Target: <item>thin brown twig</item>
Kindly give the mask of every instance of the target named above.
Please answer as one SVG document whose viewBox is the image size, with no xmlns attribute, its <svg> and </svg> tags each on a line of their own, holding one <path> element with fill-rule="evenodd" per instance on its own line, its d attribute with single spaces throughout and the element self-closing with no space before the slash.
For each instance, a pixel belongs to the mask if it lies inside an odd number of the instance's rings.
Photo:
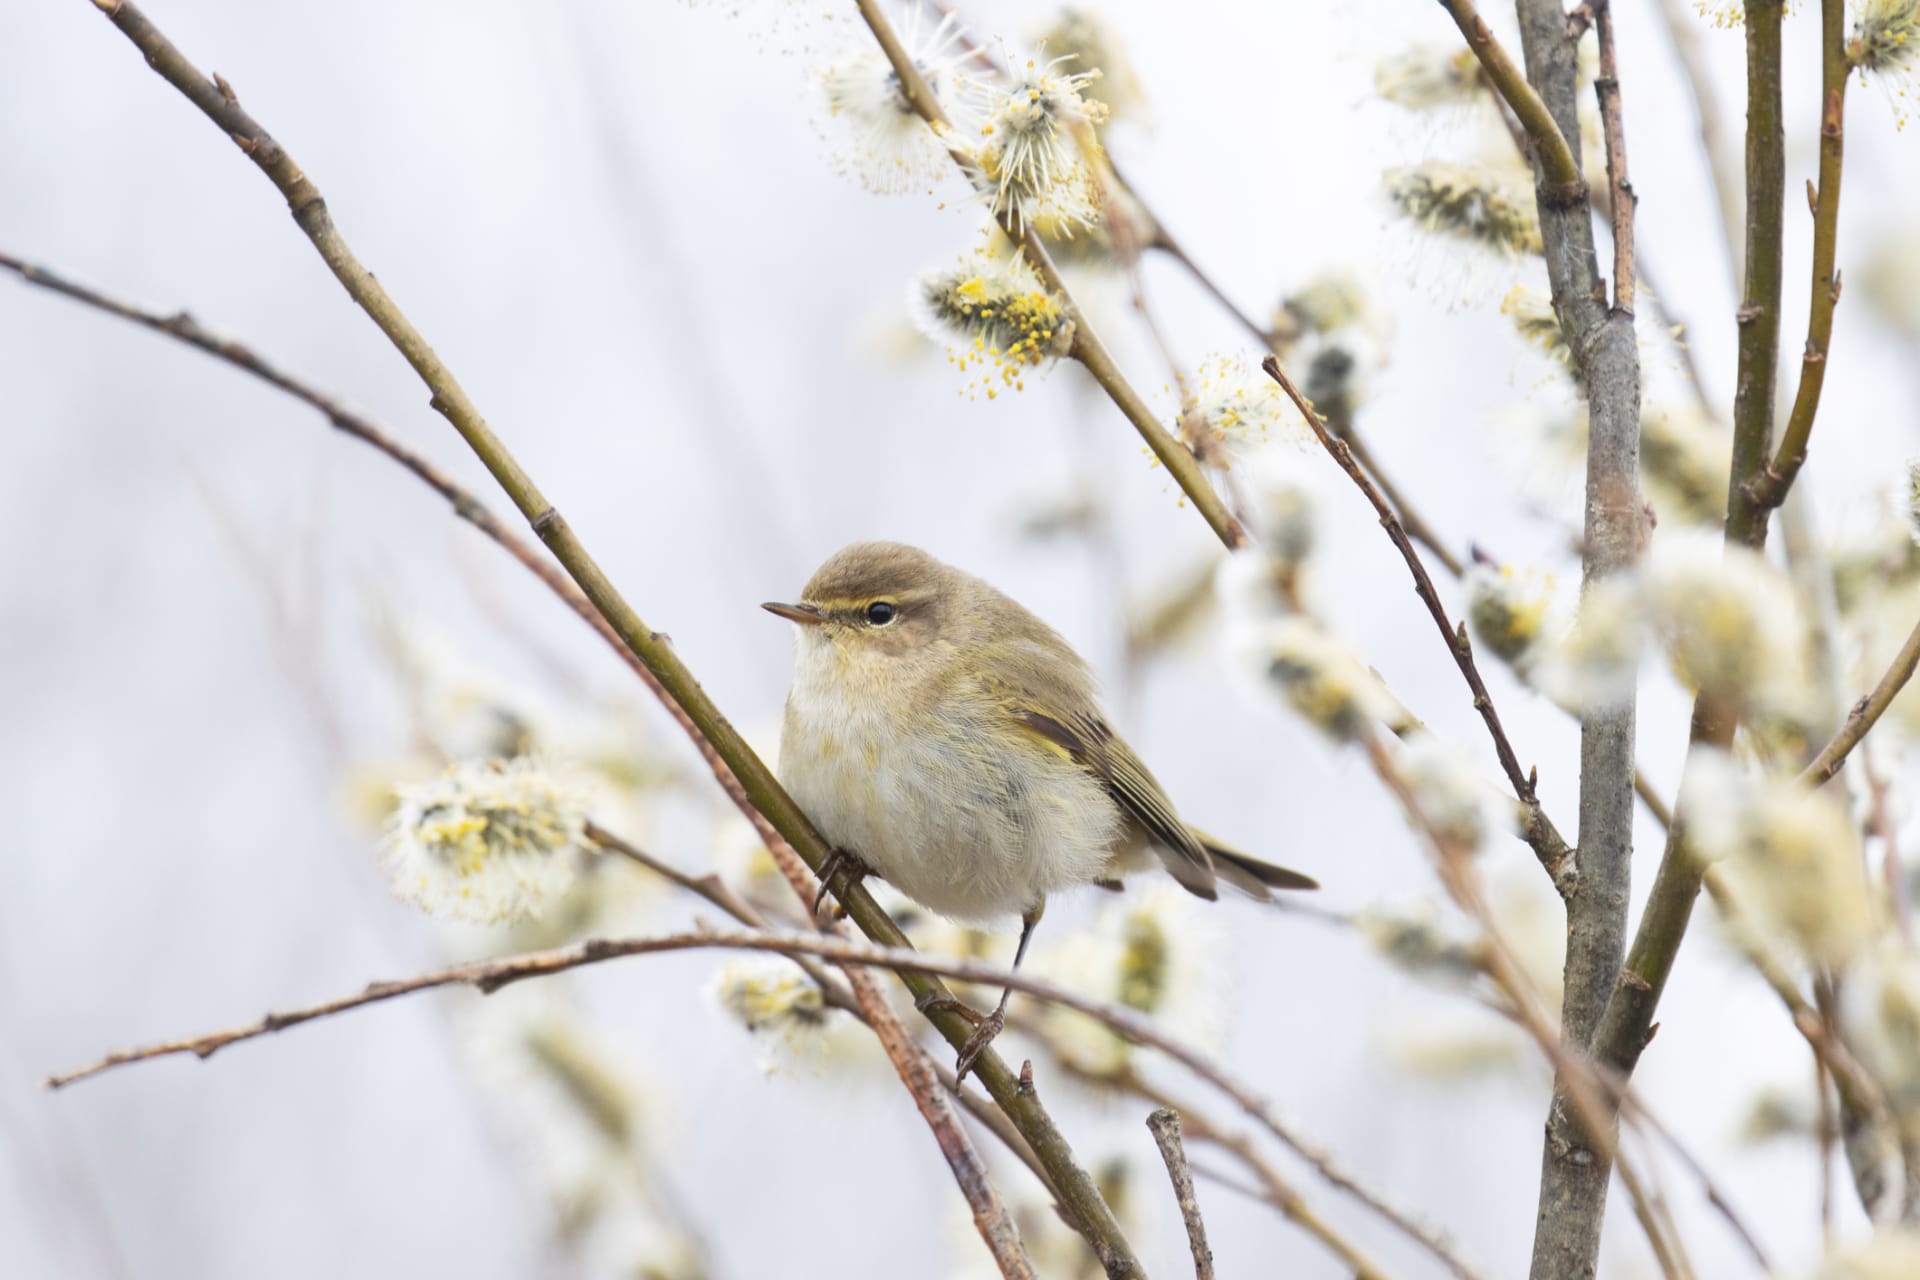
<svg viewBox="0 0 1920 1280">
<path fill-rule="evenodd" d="M 1800 784 L 1817 788 L 1837 775 L 1848 756 L 1874 726 L 1911 679 L 1920 663 L 1920 625 L 1918 623 L 1875 688 L 1855 703 L 1834 737 L 1799 776 Z"/>
<path fill-rule="evenodd" d="M 45 1086 L 57 1089 L 118 1067 L 169 1056 L 192 1055 L 205 1060 L 228 1046 L 365 1006 L 437 988 L 465 985 L 487 994 L 514 983 L 631 956 L 711 949 L 742 950 L 815 957 L 840 966 L 853 965 L 944 977 L 965 983 L 1008 988 L 1091 1017 L 1122 1037 L 1169 1057 L 1235 1101 L 1249 1116 L 1314 1167 L 1327 1179 L 1455 1268 L 1444 1247 L 1436 1247 L 1425 1228 L 1343 1173 L 1326 1152 L 1292 1130 L 1267 1100 L 1205 1054 L 1168 1035 L 1150 1019 L 1124 1005 L 1093 999 L 1027 972 L 1003 969 L 983 961 L 919 952 L 908 947 L 876 946 L 835 936 L 759 930 L 747 932 L 705 929 L 652 937 L 590 940 L 560 948 L 451 966 L 406 979 L 371 983 L 360 992 L 265 1016 L 244 1026 L 118 1051 L 78 1069 L 47 1078 Z"/>
<path fill-rule="evenodd" d="M 1370 502 L 1413 577 L 1417 593 L 1446 641 L 1447 647 L 1473 695 L 1473 701 L 1493 741 L 1499 761 L 1526 814 L 1524 835 L 1563 898 L 1569 895 L 1575 876 L 1571 851 L 1547 817 L 1539 801 L 1533 776 L 1522 769 L 1478 670 L 1464 625 L 1457 626 L 1450 620 L 1419 555 L 1390 504 L 1355 461 L 1349 445 L 1333 436 L 1319 413 L 1291 382 L 1276 357 L 1269 355 L 1261 365 L 1293 401 L 1322 444 Z"/>
<path fill-rule="evenodd" d="M 1382 740 L 1369 734 L 1361 743 L 1377 776 L 1396 799 L 1428 847 L 1447 895 L 1478 925 L 1486 944 L 1482 949 L 1481 969 L 1506 999 L 1505 1012 L 1530 1036 L 1554 1068 L 1560 1096 L 1564 1094 L 1599 1153 L 1608 1159 L 1627 1190 L 1665 1277 L 1678 1280 L 1688 1271 L 1677 1239 L 1666 1239 L 1648 1187 L 1623 1157 L 1617 1134 L 1610 1125 L 1615 1106 L 1627 1096 L 1624 1084 L 1617 1085 L 1564 1043 L 1487 902 L 1465 851 L 1438 829 L 1426 813 L 1415 790 Z"/>
<path fill-rule="evenodd" d="M 832 852 L 800 809 L 699 684 L 666 637 L 648 627 L 605 575 L 573 530 L 491 429 L 437 353 L 342 238 L 318 189 L 272 136 L 242 108 L 226 80 L 206 77 L 128 0 L 92 0 L 157 73 L 184 95 L 275 184 L 299 225 L 352 299 L 363 308 L 432 392 L 431 404 L 453 425 L 616 635 L 656 680 L 651 683 L 684 713 L 686 726 L 724 762 L 760 831 L 772 830 L 812 869 L 823 867 Z M 979 1078 L 1049 1170 L 1054 1186 L 1111 1276 L 1135 1275 L 1141 1269 L 1119 1223 L 1046 1109 L 990 1047 L 975 1062 Z M 938 1031 L 956 1049 L 966 1044 L 974 1029 L 937 980 L 916 974 L 905 979 Z M 862 886 L 852 885 L 841 896 L 842 904 L 864 935 L 890 945 L 905 945 L 905 936 Z"/>
<path fill-rule="evenodd" d="M 1755 1236 L 1706 1168 L 1632 1091 L 1625 1079 L 1613 1076 L 1563 1042 L 1485 898 L 1467 850 L 1460 849 L 1437 828 L 1423 810 L 1416 793 L 1381 740 L 1369 737 L 1363 743 L 1377 775 L 1393 794 L 1430 847 L 1444 887 L 1459 907 L 1478 925 L 1487 944 L 1482 951 L 1482 970 L 1507 1000 L 1502 1011 L 1532 1038 L 1555 1070 L 1558 1098 L 1563 1094 L 1599 1152 L 1605 1156 L 1625 1187 L 1664 1273 L 1669 1277 L 1689 1277 L 1693 1271 L 1657 1193 L 1624 1158 L 1611 1122 L 1617 1109 L 1648 1128 L 1675 1153 L 1764 1274 L 1772 1274 L 1773 1266 Z"/>
<path fill-rule="evenodd" d="M 1159 1084 L 1149 1081 L 1128 1063 L 1117 1071 L 1097 1073 L 1077 1069 L 1064 1058 L 1061 1065 L 1091 1085 L 1127 1092 L 1156 1106 L 1180 1113 L 1189 1139 L 1217 1147 L 1233 1156 L 1259 1181 L 1260 1189 L 1246 1189 L 1244 1193 L 1274 1208 L 1326 1246 L 1356 1280 L 1385 1280 L 1384 1272 L 1328 1224 L 1264 1156 L 1248 1133 L 1227 1128 L 1207 1116 L 1191 1099 L 1178 1097 Z M 1461 1280 L 1475 1280 L 1475 1274 L 1459 1256 L 1452 1241 L 1436 1228 L 1420 1224 L 1438 1261 Z"/>
<path fill-rule="evenodd" d="M 846 985 L 836 982 L 812 956 L 792 958 L 820 988 L 824 1000 L 853 1014 L 870 1028 L 921 1112 L 968 1203 L 977 1228 L 1004 1277 L 1032 1279 L 1034 1273 L 1011 1216 L 994 1187 L 982 1159 L 952 1111 L 950 1097 L 966 1097 L 950 1074 L 942 1081 L 920 1046 L 909 1036 L 866 969 L 846 968 Z M 693 876 L 657 858 L 597 824 L 588 821 L 584 832 L 590 843 L 633 861 L 717 906 L 743 924 L 767 930 L 767 919 L 715 875 Z M 1022 1159 L 1032 1158 L 1010 1129 L 993 1131 Z M 1042 1185 L 1051 1187 L 1042 1173 Z"/>
<path fill-rule="evenodd" d="M 1151 1112 L 1146 1122 L 1167 1169 L 1187 1233 L 1191 1252 L 1194 1260 L 1196 1280 L 1215 1280 L 1214 1259 L 1196 1197 L 1192 1174 L 1181 1138 L 1181 1117 L 1179 1111 L 1163 1107 Z"/>
<path fill-rule="evenodd" d="M 1035 1274 L 1013 1220 L 981 1156 L 955 1114 L 948 1094 L 941 1086 L 925 1051 L 908 1034 L 869 971 L 848 969 L 848 979 L 864 1017 L 928 1125 L 968 1205 L 978 1233 L 1002 1275 L 1010 1280 L 1034 1280 Z"/>
<path fill-rule="evenodd" d="M 1356 1246 L 1328 1225 L 1268 1160 L 1248 1132 L 1232 1129 L 1211 1117 L 1189 1097 L 1181 1096 L 1143 1074 L 1128 1059 L 1111 1068 L 1095 1069 L 1078 1062 L 1052 1039 L 1045 1022 L 1015 1013 L 1010 1025 L 1043 1044 L 1055 1057 L 1057 1065 L 1071 1077 L 1096 1091 L 1126 1094 L 1158 1108 L 1169 1108 L 1181 1114 L 1188 1139 L 1217 1147 L 1234 1157 L 1259 1183 L 1261 1189 L 1239 1188 L 1246 1195 L 1275 1209 L 1327 1247 L 1357 1280 L 1385 1280 L 1384 1274 Z M 1476 1275 L 1458 1255 L 1453 1242 L 1439 1229 L 1420 1222 L 1405 1210 L 1380 1208 L 1383 1217 L 1398 1213 L 1424 1233 L 1422 1241 L 1458 1280 L 1476 1280 Z M 1363 1188 L 1352 1191 L 1356 1197 L 1371 1204 L 1373 1193 Z"/>
<path fill-rule="evenodd" d="M 1614 257 L 1613 307 L 1629 315 L 1634 312 L 1635 278 L 1634 228 L 1637 197 L 1629 181 L 1612 13 L 1610 0 L 1589 0 L 1599 48 L 1599 74 L 1594 84 L 1602 125 L 1610 193 L 1609 208 Z"/>
<path fill-rule="evenodd" d="M 1424 546 L 1457 578 L 1466 568 L 1386 471 L 1351 420 L 1331 424 L 1388 499 L 1409 535 Z M 1165 252 L 1261 346 L 1277 356 L 1275 336 L 1236 305 L 1218 284 L 1167 231 L 1157 217 L 1151 217 L 1156 236 L 1149 247 Z M 1137 192 L 1116 169 L 1116 179 L 1144 206 Z"/>
</svg>

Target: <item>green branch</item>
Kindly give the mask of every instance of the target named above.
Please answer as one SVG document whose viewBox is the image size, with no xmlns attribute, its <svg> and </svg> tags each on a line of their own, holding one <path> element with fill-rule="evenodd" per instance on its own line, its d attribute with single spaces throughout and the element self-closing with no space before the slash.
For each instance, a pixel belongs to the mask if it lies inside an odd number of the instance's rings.
<svg viewBox="0 0 1920 1280">
<path fill-rule="evenodd" d="M 1812 278 L 1807 337 L 1803 350 L 1801 375 L 1792 408 L 1772 461 L 1748 485 L 1754 505 L 1765 510 L 1783 503 L 1807 456 L 1809 440 L 1822 395 L 1835 312 L 1841 291 L 1841 278 L 1836 266 L 1838 221 L 1844 153 L 1844 105 L 1851 65 L 1845 46 L 1845 0 L 1821 0 L 1822 101 L 1818 186 L 1808 188 L 1814 219 Z"/>
<path fill-rule="evenodd" d="M 1586 204 L 1588 187 L 1578 159 L 1547 104 L 1489 30 L 1471 0 L 1440 0 L 1476 57 L 1493 88 L 1508 105 L 1533 145 L 1543 180 L 1541 199 L 1563 208 Z"/>
</svg>

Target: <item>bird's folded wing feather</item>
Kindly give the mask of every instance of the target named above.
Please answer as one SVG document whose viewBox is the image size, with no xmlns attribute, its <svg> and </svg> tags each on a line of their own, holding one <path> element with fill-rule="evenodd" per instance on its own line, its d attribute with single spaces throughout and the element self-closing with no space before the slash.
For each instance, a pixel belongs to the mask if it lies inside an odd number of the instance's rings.
<svg viewBox="0 0 1920 1280">
<path fill-rule="evenodd" d="M 992 689 L 1005 713 L 1017 724 L 1045 740 L 1095 775 L 1121 808 L 1144 827 L 1168 871 L 1188 890 L 1209 900 L 1217 897 L 1214 866 L 1210 855 L 1179 818 L 1161 787 L 1130 749 L 1097 714 L 1042 711 L 1013 689 Z"/>
</svg>

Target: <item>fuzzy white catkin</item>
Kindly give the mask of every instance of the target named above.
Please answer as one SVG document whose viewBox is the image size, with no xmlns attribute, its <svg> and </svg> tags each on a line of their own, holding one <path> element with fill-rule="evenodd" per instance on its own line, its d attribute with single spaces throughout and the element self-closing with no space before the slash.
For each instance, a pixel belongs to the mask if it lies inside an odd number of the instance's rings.
<svg viewBox="0 0 1920 1280">
<path fill-rule="evenodd" d="M 889 195 L 924 189 L 954 172 L 949 149 L 953 138 L 941 136 L 917 114 L 884 53 L 870 41 L 863 41 L 813 72 L 824 111 L 844 128 L 848 141 L 835 155 L 836 166 L 855 176 L 871 191 Z M 930 26 L 921 20 L 922 9 L 912 8 L 900 29 L 902 44 L 930 90 L 951 118 L 961 107 L 958 72 L 967 55 L 957 20 L 950 15 Z"/>
<path fill-rule="evenodd" d="M 1721 863 L 1740 902 L 1766 931 L 1789 940 L 1811 963 L 1842 964 L 1858 953 L 1871 931 L 1873 915 L 1864 880 L 1855 828 L 1844 810 L 1826 793 L 1807 790 L 1790 777 L 1771 777 L 1751 771 L 1724 753 L 1702 750 L 1688 766 L 1680 808 L 1687 814 L 1689 843 L 1698 856 Z"/>
<path fill-rule="evenodd" d="M 1826 1258 L 1812 1274 L 1811 1280 L 1907 1280 L 1920 1275 L 1920 1232 L 1910 1228 L 1885 1228 L 1863 1242 L 1842 1248 Z"/>
<path fill-rule="evenodd" d="M 430 782 L 399 787 L 386 841 L 385 860 L 395 895 L 443 918 L 483 924 L 535 916 L 571 882 L 585 841 L 586 810 L 582 792 L 553 765 L 527 756 L 506 760 L 464 760 Z"/>
<path fill-rule="evenodd" d="M 1091 224 L 1098 216 L 1102 193 L 1092 169 L 1080 151 L 1082 139 L 1091 140 L 1091 129 L 1107 119 L 1107 107 L 1081 95 L 1099 76 L 1099 69 L 1070 71 L 1059 60 L 1043 65 L 1030 61 L 1016 71 L 1011 83 L 976 82 L 978 112 L 985 118 L 973 154 L 990 186 L 991 211 L 1019 227 L 1035 221 L 1053 221 L 1063 228 Z"/>
</svg>

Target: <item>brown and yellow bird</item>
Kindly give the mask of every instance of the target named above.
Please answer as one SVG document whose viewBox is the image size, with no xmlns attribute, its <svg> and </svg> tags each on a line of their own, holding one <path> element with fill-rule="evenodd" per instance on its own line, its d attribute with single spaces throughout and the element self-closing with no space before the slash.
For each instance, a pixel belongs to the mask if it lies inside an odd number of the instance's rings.
<svg viewBox="0 0 1920 1280">
<path fill-rule="evenodd" d="M 837 870 L 872 871 L 933 912 L 978 923 L 1018 914 L 1024 923 L 1014 963 L 1018 966 L 1051 893 L 1091 883 L 1116 888 L 1125 874 L 1160 866 L 1195 896 L 1215 900 L 1221 882 L 1263 901 L 1272 889 L 1317 888 L 1312 878 L 1242 854 L 1183 822 L 1158 782 L 1108 723 L 1090 668 L 1059 635 L 1026 608 L 983 581 L 908 545 L 867 541 L 840 550 L 817 571 L 795 603 L 767 603 L 763 608 L 799 624 L 795 668 L 785 713 L 778 765 L 779 778 L 836 851 Z M 963 1071 L 1004 1024 L 1005 993 L 994 1014 L 983 1016 L 961 1059 Z"/>
</svg>

